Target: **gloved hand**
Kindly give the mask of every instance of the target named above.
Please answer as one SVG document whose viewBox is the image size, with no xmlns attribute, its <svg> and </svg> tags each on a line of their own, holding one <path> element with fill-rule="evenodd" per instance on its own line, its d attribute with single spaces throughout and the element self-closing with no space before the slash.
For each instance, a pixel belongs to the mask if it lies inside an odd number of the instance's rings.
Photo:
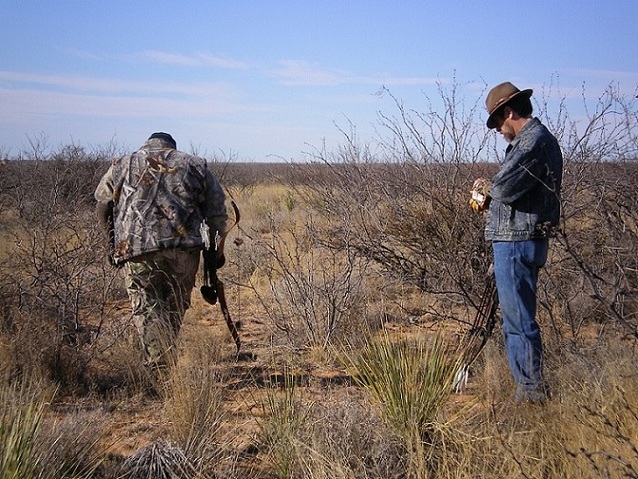
<svg viewBox="0 0 638 479">
<path fill-rule="evenodd" d="M 486 210 L 489 206 L 491 198 L 488 193 L 490 185 L 489 180 L 483 178 L 479 178 L 475 180 L 475 181 L 470 192 L 471 196 L 469 203 L 470 207 L 476 212 L 481 212 Z"/>
<path fill-rule="evenodd" d="M 112 253 L 109 253 L 108 256 L 108 260 L 110 265 L 117 269 L 120 269 L 124 267 L 124 262 L 116 262 Z"/>
<path fill-rule="evenodd" d="M 215 269 L 220 269 L 224 266 L 226 261 L 225 256 L 223 252 L 218 255 L 216 251 L 212 250 L 205 250 L 204 252 L 206 263 L 209 265 L 215 265 Z"/>
</svg>

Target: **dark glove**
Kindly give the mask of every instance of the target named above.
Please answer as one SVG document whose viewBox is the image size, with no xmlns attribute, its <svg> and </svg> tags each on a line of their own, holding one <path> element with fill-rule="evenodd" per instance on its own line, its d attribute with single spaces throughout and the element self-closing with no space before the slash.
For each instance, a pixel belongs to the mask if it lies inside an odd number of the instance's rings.
<svg viewBox="0 0 638 479">
<path fill-rule="evenodd" d="M 215 272 L 225 264 L 225 258 L 223 253 L 218 257 L 215 250 L 203 250 L 204 262 L 204 285 L 201 286 L 200 291 L 204 300 L 210 304 L 214 305 L 217 301 L 216 280 Z"/>
<path fill-rule="evenodd" d="M 221 255 L 217 255 L 217 252 L 213 250 L 204 250 L 205 266 L 212 269 L 213 265 L 215 269 L 220 269 L 224 266 L 226 261 L 225 256 L 222 252 Z"/>
</svg>

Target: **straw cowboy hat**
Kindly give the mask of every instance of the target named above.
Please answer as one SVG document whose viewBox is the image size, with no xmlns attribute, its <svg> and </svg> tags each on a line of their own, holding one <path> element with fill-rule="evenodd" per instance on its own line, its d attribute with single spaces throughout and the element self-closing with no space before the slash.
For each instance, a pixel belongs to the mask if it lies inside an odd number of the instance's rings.
<svg viewBox="0 0 638 479">
<path fill-rule="evenodd" d="M 498 109 L 517 97 L 522 96 L 531 97 L 533 90 L 531 89 L 520 90 L 510 82 L 504 82 L 491 89 L 486 98 L 486 106 L 489 116 L 487 122 L 487 127 L 491 129 L 497 127 L 494 116 Z"/>
</svg>

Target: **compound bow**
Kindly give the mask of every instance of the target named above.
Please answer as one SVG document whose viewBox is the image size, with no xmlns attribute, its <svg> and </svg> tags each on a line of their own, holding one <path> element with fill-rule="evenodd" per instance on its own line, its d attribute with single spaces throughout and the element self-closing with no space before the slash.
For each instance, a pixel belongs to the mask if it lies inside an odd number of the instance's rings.
<svg viewBox="0 0 638 479">
<path fill-rule="evenodd" d="M 225 240 L 228 234 L 240 222 L 240 213 L 235 201 L 230 201 L 235 215 L 235 221 L 231 227 L 215 242 L 215 255 L 209 255 L 204 253 L 204 285 L 201 286 L 200 291 L 204 300 L 213 306 L 218 300 L 224 318 L 235 343 L 238 355 L 240 350 L 241 344 L 237 324 L 232 319 L 227 304 L 225 296 L 224 284 L 219 278 L 217 274 L 217 259 L 223 256 Z M 210 247 L 210 243 L 206 241 L 207 249 Z"/>
<path fill-rule="evenodd" d="M 498 305 L 498 298 L 492 265 L 489 269 L 486 280 L 486 284 L 477 313 L 471 328 L 468 332 L 464 341 L 461 345 L 461 365 L 456 374 L 454 382 L 454 390 L 461 393 L 466 387 L 469 374 L 469 368 L 477 358 L 487 342 L 493 331 L 496 321 L 496 312 Z"/>
</svg>

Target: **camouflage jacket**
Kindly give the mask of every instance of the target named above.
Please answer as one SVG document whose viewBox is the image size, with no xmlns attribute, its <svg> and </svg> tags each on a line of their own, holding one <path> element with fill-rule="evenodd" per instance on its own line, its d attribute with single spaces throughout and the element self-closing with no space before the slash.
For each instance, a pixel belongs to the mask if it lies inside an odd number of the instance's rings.
<svg viewBox="0 0 638 479">
<path fill-rule="evenodd" d="M 137 152 L 115 159 L 95 190 L 95 198 L 99 203 L 113 203 L 113 219 L 114 243 L 113 259 L 117 264 L 145 254 L 171 248 L 189 249 L 202 247 L 203 243 L 200 231 L 201 221 L 206 220 L 213 237 L 216 230 L 222 235 L 226 228 L 227 214 L 225 206 L 225 195 L 220 184 L 207 167 L 204 159 L 172 149 L 170 145 L 161 139 L 149 139 Z"/>
</svg>

